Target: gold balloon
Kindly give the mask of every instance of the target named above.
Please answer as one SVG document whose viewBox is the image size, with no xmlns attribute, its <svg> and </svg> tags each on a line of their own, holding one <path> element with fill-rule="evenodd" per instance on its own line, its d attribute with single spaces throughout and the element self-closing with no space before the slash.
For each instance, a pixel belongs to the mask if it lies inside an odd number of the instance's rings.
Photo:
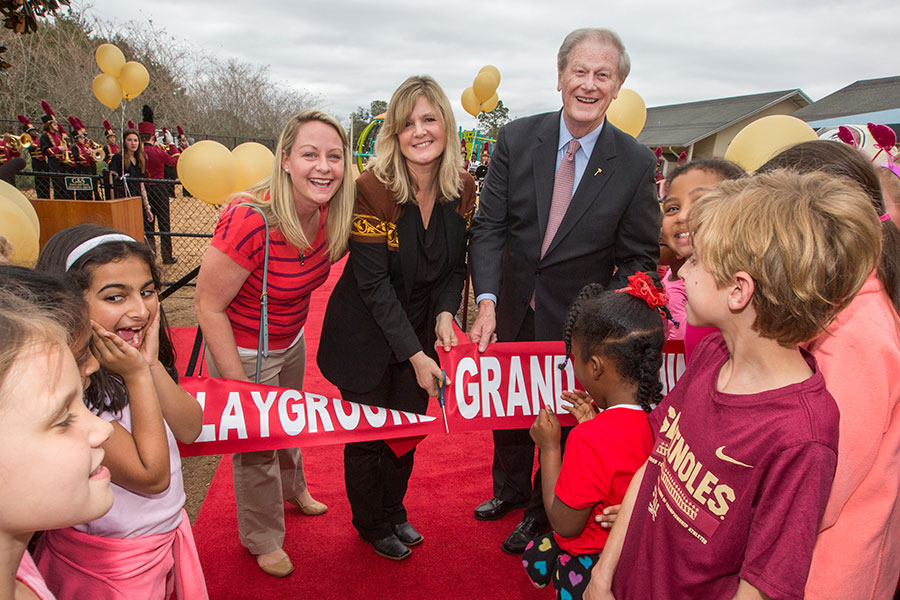
<svg viewBox="0 0 900 600">
<path fill-rule="evenodd" d="M 473 116 L 477 116 L 480 111 L 480 103 L 477 99 L 474 91 L 472 87 L 469 87 L 464 90 L 461 96 L 461 103 L 465 111 Z"/>
<path fill-rule="evenodd" d="M 122 89 L 124 98 L 129 101 L 135 98 L 146 89 L 149 82 L 149 74 L 147 70 L 141 63 L 134 61 L 129 61 L 123 67 L 118 77 L 118 81 Z"/>
<path fill-rule="evenodd" d="M 485 113 L 489 113 L 493 111 L 497 106 L 499 102 L 499 95 L 495 92 L 488 100 L 480 105 L 480 110 Z"/>
<path fill-rule="evenodd" d="M 95 96 L 102 104 L 111 110 L 115 110 L 121 102 L 123 97 L 122 87 L 114 76 L 104 73 L 96 75 L 92 83 L 92 89 Z"/>
<path fill-rule="evenodd" d="M 606 116 L 610 123 L 635 138 L 639 135 L 645 124 L 647 111 L 646 106 L 641 96 L 632 90 L 622 88 L 619 92 L 618 97 L 612 102 L 607 110 Z"/>
<path fill-rule="evenodd" d="M 0 197 L 0 234 L 8 240 L 12 246 L 13 250 L 10 262 L 14 265 L 29 267 L 33 267 L 37 260 L 39 247 L 39 238 L 25 212 L 16 204 L 4 197 Z"/>
<path fill-rule="evenodd" d="M 724 158 L 736 163 L 749 172 L 753 172 L 778 153 L 798 143 L 818 139 L 815 131 L 805 122 L 795 117 L 787 115 L 770 115 L 756 120 L 744 127 L 733 139 L 726 150 Z"/>
<path fill-rule="evenodd" d="M 237 163 L 237 182 L 233 191 L 241 191 L 246 190 L 272 175 L 275 158 L 273 152 L 263 145 L 256 142 L 246 142 L 234 148 L 232 153 Z"/>
<path fill-rule="evenodd" d="M 479 103 L 485 102 L 490 99 L 496 90 L 499 84 L 499 80 L 491 73 L 487 71 L 483 71 L 475 77 L 472 88 Z"/>
<path fill-rule="evenodd" d="M 26 214 L 38 237 L 40 236 L 40 223 L 36 211 L 30 201 L 17 188 L 5 181 L 0 180 L 0 197 L 4 197 L 16 205 Z"/>
<path fill-rule="evenodd" d="M 237 180 L 238 165 L 234 155 L 222 144 L 209 140 L 203 140 L 192 145 L 182 152 L 177 164 L 177 176 L 186 189 L 195 197 L 209 204 L 215 205 L 224 202 L 230 194 L 234 192 Z"/>
<path fill-rule="evenodd" d="M 120 49 L 113 44 L 105 43 L 98 47 L 95 54 L 96 61 L 102 72 L 113 77 L 118 77 L 126 62 L 124 55 Z"/>
<path fill-rule="evenodd" d="M 494 74 L 496 78 L 498 86 L 500 84 L 501 78 L 499 70 L 495 66 L 491 65 L 485 65 L 478 73 L 487 72 Z"/>
</svg>

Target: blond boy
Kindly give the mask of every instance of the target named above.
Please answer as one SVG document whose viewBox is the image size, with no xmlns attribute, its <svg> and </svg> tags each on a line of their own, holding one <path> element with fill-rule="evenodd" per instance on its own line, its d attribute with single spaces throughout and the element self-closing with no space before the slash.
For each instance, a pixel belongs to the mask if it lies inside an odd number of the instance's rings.
<svg viewBox="0 0 900 600">
<path fill-rule="evenodd" d="M 857 187 L 820 174 L 800 175 L 785 170 L 723 184 L 695 204 L 689 218 L 695 252 L 678 273 L 685 281 L 688 320 L 692 325 L 717 327 L 721 332 L 708 337 L 695 349 L 690 366 L 677 385 L 650 417 L 655 439 L 652 455 L 634 478 L 586 594 L 585 599 L 766 598 L 802 599 L 818 525 L 826 505 L 837 459 L 839 413 L 813 358 L 797 345 L 818 335 L 860 288 L 880 253 L 880 227 L 870 201 Z"/>
</svg>

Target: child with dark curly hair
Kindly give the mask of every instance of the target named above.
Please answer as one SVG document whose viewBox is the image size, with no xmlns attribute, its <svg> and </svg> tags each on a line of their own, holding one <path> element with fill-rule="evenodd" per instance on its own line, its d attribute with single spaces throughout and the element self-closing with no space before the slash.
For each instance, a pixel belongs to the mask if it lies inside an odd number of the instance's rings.
<svg viewBox="0 0 900 600">
<path fill-rule="evenodd" d="M 605 507 L 620 504 L 634 474 L 649 456 L 653 439 L 646 415 L 662 396 L 659 375 L 665 338 L 664 321 L 659 317 L 666 296 L 646 274 L 640 272 L 629 278 L 629 285 L 621 290 L 605 292 L 600 284 L 590 284 L 583 289 L 568 311 L 564 336 L 567 355 L 571 354 L 576 377 L 601 413 L 584 420 L 568 436 L 564 458 L 560 449 L 560 426 L 553 411 L 543 407 L 531 428 L 531 436 L 540 448 L 544 505 L 554 532 L 537 537 L 527 545 L 522 563 L 533 583 L 541 589 L 553 581 L 559 599 L 580 599 L 589 581 L 591 570 L 604 546 L 609 531 L 594 519 Z M 586 413 L 576 414 L 580 421 L 594 412 L 588 401 Z"/>
</svg>

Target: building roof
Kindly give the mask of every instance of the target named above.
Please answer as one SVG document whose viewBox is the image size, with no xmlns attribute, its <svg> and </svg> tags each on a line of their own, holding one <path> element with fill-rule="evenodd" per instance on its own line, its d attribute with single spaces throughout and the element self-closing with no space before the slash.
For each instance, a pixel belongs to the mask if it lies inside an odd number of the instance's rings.
<svg viewBox="0 0 900 600">
<path fill-rule="evenodd" d="M 799 89 L 779 91 L 655 107 L 648 109 L 646 123 L 637 140 L 648 146 L 667 146 L 686 147 L 754 115 L 782 101 L 791 100 L 801 109 L 811 103 L 810 98 Z"/>
<path fill-rule="evenodd" d="M 797 111 L 794 115 L 808 122 L 812 121 L 884 111 L 895 109 L 900 109 L 900 76 L 857 81 Z"/>
</svg>

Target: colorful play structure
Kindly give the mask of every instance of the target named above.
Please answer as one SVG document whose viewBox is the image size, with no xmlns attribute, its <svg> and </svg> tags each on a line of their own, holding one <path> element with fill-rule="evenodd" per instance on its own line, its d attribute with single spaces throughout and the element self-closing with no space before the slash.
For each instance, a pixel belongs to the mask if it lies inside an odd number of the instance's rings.
<svg viewBox="0 0 900 600">
<path fill-rule="evenodd" d="M 384 121 L 384 113 L 374 117 L 361 132 L 358 140 L 355 155 L 356 163 L 360 173 L 364 171 L 368 163 L 375 155 L 374 143 L 381 126 Z M 491 149 L 496 140 L 482 135 L 480 129 L 464 130 L 460 127 L 458 133 L 462 150 L 466 151 L 466 157 L 472 162 L 482 162 L 485 154 L 490 155 Z"/>
</svg>

